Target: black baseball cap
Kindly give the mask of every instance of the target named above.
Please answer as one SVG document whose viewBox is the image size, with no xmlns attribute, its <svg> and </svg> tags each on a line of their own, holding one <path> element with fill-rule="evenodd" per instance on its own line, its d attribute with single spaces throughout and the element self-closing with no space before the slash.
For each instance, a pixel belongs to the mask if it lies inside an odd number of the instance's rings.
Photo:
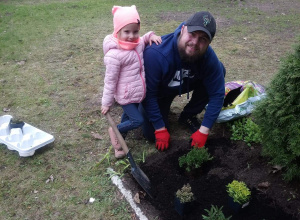
<svg viewBox="0 0 300 220">
<path fill-rule="evenodd" d="M 188 33 L 189 32 L 200 31 L 204 31 L 209 37 L 211 41 L 212 40 L 216 32 L 216 23 L 214 17 L 209 12 L 205 11 L 200 11 L 202 12 L 198 12 L 193 15 L 185 22 L 185 26 L 187 26 Z"/>
</svg>

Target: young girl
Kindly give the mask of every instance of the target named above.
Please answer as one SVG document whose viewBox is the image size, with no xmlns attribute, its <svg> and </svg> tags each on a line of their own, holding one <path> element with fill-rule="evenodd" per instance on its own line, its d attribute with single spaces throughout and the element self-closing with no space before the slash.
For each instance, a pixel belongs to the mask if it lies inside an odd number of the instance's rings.
<svg viewBox="0 0 300 220">
<path fill-rule="evenodd" d="M 106 36 L 103 42 L 104 58 L 104 62 L 106 66 L 106 71 L 105 76 L 101 110 L 104 115 L 108 112 L 115 100 L 122 106 L 123 110 L 121 121 L 117 126 L 123 137 L 125 137 L 127 132 L 142 125 L 144 119 L 138 109 L 139 104 L 145 97 L 146 88 L 145 79 L 145 74 L 143 64 L 143 52 L 147 44 L 151 44 L 153 42 L 157 44 L 161 43 L 161 37 L 155 35 L 154 32 L 148 32 L 142 37 L 139 36 L 140 24 L 140 18 L 135 5 L 129 7 L 114 6 L 112 9 L 114 28 L 113 34 Z M 125 153 L 117 140 L 116 135 L 110 126 L 108 130 L 110 136 L 111 142 L 115 150 L 115 158 L 121 158 L 125 157 Z"/>
</svg>

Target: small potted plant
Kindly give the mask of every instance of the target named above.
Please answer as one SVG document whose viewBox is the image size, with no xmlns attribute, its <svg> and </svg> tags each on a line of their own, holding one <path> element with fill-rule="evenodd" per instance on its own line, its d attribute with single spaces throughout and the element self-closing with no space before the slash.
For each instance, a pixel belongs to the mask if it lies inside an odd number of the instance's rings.
<svg viewBox="0 0 300 220">
<path fill-rule="evenodd" d="M 227 218 L 225 216 L 222 211 L 223 206 L 222 205 L 219 209 L 217 206 L 212 205 L 210 210 L 205 209 L 206 213 L 207 211 L 207 217 L 206 215 L 202 215 L 203 220 L 230 220 L 231 218 L 231 216 Z"/>
<path fill-rule="evenodd" d="M 245 183 L 241 181 L 234 180 L 226 186 L 229 197 L 229 205 L 232 209 L 233 211 L 237 213 L 238 212 L 243 208 L 244 208 L 249 205 L 250 198 L 251 196 L 251 192 L 250 190 Z"/>
<path fill-rule="evenodd" d="M 187 213 L 191 211 L 193 206 L 193 202 L 195 201 L 194 195 L 191 189 L 191 187 L 189 183 L 183 185 L 183 187 L 176 192 L 175 201 L 175 209 L 179 215 L 183 216 Z"/>
<path fill-rule="evenodd" d="M 179 166 L 181 167 L 185 167 L 185 171 L 188 173 L 193 174 L 191 173 L 198 169 L 206 162 L 213 159 L 213 158 L 208 152 L 207 148 L 204 147 L 200 148 L 195 147 L 185 155 L 179 157 Z"/>
</svg>

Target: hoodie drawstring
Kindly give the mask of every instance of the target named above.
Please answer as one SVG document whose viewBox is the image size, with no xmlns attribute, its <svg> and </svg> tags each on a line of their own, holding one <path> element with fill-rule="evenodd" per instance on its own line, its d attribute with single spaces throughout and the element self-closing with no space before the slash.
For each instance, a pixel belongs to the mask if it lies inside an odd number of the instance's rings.
<svg viewBox="0 0 300 220">
<path fill-rule="evenodd" d="M 180 78 L 179 82 L 180 80 L 179 91 L 179 97 L 183 96 L 182 95 L 182 85 L 183 75 L 183 71 L 181 68 L 180 73 Z M 187 99 L 189 99 L 189 80 L 190 70 L 188 70 L 188 75 L 187 79 L 188 77 L 187 82 Z"/>
<path fill-rule="evenodd" d="M 180 71 L 180 78 L 179 82 L 180 80 L 179 93 L 179 97 L 181 97 L 182 87 L 181 89 L 182 81 L 183 75 L 182 77 L 183 73 L 182 68 Z"/>
<path fill-rule="evenodd" d="M 187 99 L 189 99 L 189 78 L 190 70 L 188 70 L 188 74 L 187 85 Z"/>
</svg>

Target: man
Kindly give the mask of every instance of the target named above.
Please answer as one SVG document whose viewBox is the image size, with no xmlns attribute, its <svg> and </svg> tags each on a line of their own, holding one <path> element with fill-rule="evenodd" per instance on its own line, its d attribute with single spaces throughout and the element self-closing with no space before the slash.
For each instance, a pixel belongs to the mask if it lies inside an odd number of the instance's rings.
<svg viewBox="0 0 300 220">
<path fill-rule="evenodd" d="M 148 139 L 156 142 L 156 147 L 162 151 L 168 148 L 170 140 L 168 116 L 173 99 L 178 95 L 186 92 L 189 99 L 189 92 L 193 91 L 191 99 L 184 108 L 179 118 L 179 123 L 188 126 L 192 132 L 192 146 L 203 147 L 205 144 L 210 130 L 218 116 L 222 108 L 225 92 L 225 86 L 224 77 L 226 72 L 224 67 L 217 57 L 210 45 L 216 31 L 216 23 L 214 17 L 208 12 L 203 11 L 196 13 L 178 27 L 175 32 L 162 37 L 162 44 L 156 45 L 148 46 L 144 52 L 144 63 L 146 75 L 147 90 L 145 99 L 142 104 L 144 112 L 145 120 L 143 127 L 144 136 Z M 208 104 L 202 123 L 200 123 L 196 117 L 204 108 Z"/>
</svg>

